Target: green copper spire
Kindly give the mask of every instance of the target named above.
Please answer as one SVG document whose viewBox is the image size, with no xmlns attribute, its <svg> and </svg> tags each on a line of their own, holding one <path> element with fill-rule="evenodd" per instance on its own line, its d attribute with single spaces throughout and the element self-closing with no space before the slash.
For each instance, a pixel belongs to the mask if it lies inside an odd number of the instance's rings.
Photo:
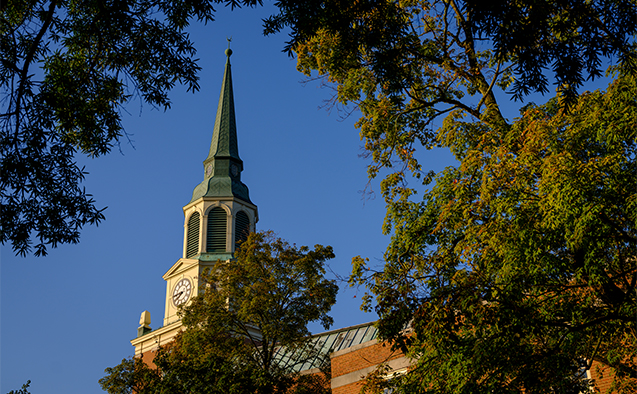
<svg viewBox="0 0 637 394">
<path fill-rule="evenodd" d="M 231 74 L 230 56 L 232 53 L 231 49 L 226 50 L 227 59 L 224 76 L 213 133 L 213 136 L 208 157 L 204 163 L 211 161 L 216 157 L 230 157 L 241 163 L 238 152 L 237 142 L 236 125 Z"/>
<path fill-rule="evenodd" d="M 209 154 L 204 161 L 204 181 L 197 186 L 194 190 L 191 202 L 203 197 L 236 197 L 250 203 L 248 188 L 241 181 L 241 173 L 243 169 L 243 163 L 239 156 L 238 151 L 236 125 L 232 84 L 230 58 L 232 51 L 229 47 L 225 52 L 227 56 L 224 75 Z"/>
</svg>

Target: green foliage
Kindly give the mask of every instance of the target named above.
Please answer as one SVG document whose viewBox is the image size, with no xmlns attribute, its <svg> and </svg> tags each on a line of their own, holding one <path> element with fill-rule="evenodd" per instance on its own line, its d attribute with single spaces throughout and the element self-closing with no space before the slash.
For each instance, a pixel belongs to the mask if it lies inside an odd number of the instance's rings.
<svg viewBox="0 0 637 394">
<path fill-rule="evenodd" d="M 118 367 L 105 369 L 108 375 L 100 380 L 103 389 L 111 393 L 299 393 L 325 393 L 329 386 L 329 379 L 320 375 L 298 375 L 293 368 L 317 356 L 310 350 L 307 323 L 319 320 L 327 330 L 333 320 L 327 314 L 334 303 L 338 288 L 333 281 L 325 279 L 323 264 L 334 256 L 331 247 L 318 245 L 312 250 L 304 246 L 299 248 L 275 237 L 272 232 L 252 233 L 236 253 L 235 260 L 220 262 L 202 279 L 206 284 L 204 292 L 195 297 L 181 312 L 184 329 L 170 345 L 161 349 L 153 361 L 158 369 L 151 369 L 139 359 L 124 360 Z M 282 347 L 295 354 L 295 362 L 281 366 L 276 352 Z M 325 363 L 326 372 L 329 377 L 329 363 Z"/>
<path fill-rule="evenodd" d="M 594 361 L 610 367 L 622 392 L 635 392 L 635 338 L 636 232 L 635 96 L 635 1 L 490 2 L 432 0 L 378 1 L 279 1 L 281 13 L 265 22 L 270 32 L 291 26 L 289 49 L 298 55 L 298 71 L 319 77 L 336 88 L 335 103 L 353 106 L 362 113 L 357 125 L 370 158 L 369 177 L 385 174 L 380 186 L 388 208 L 383 231 L 393 235 L 381 270 L 375 272 L 361 256 L 354 259 L 351 283 L 368 287 L 362 308 L 378 312 L 381 338 L 389 339 L 415 359 L 415 369 L 392 381 L 401 392 L 576 392 L 587 389 L 579 370 Z M 547 92 L 547 67 L 555 76 L 557 95 L 544 106 L 526 105 L 519 120 L 510 122 L 500 109 L 496 88 L 520 98 L 533 91 Z M 460 164 L 436 174 L 424 168 L 419 160 L 432 147 L 448 148 Z M 584 79 L 598 77 L 608 59 L 617 61 L 609 70 L 615 81 L 606 92 L 576 94 Z M 371 376 L 369 388 L 385 388 L 378 374 Z M 409 322 L 414 332 L 408 337 L 401 333 Z"/>
<path fill-rule="evenodd" d="M 105 369 L 107 375 L 98 381 L 102 388 L 112 394 L 116 394 L 151 393 L 161 380 L 161 374 L 157 369 L 153 369 L 143 362 L 141 358 L 131 358 L 127 359 L 123 359 L 119 365 Z"/>
<path fill-rule="evenodd" d="M 188 327 L 224 326 L 221 331 L 230 331 L 248 339 L 252 347 L 250 354 L 266 373 L 289 375 L 290 371 L 279 371 L 275 358 L 277 348 L 283 346 L 291 351 L 304 348 L 310 336 L 307 326 L 308 322 L 319 321 L 327 329 L 332 323 L 332 319 L 327 313 L 335 302 L 338 288 L 334 281 L 325 279 L 324 262 L 334 257 L 332 248 L 318 245 L 312 250 L 305 246 L 299 248 L 275 237 L 272 232 L 252 233 L 235 254 L 235 260 L 218 263 L 205 279 L 211 286 L 203 295 L 194 299 L 184 310 L 182 321 Z M 259 331 L 255 337 L 255 328 Z"/>
<path fill-rule="evenodd" d="M 24 255 L 32 251 L 33 238 L 37 238 L 34 255 L 45 255 L 47 246 L 78 242 L 81 228 L 86 224 L 96 224 L 104 219 L 103 210 L 95 208 L 95 200 L 79 186 L 85 175 L 84 169 L 78 167 L 74 158 L 77 152 L 93 157 L 107 154 L 123 135 L 120 113 L 126 104 L 135 99 L 166 109 L 170 107 L 168 92 L 178 83 L 193 91 L 198 89 L 198 66 L 193 58 L 196 51 L 185 29 L 193 19 L 205 22 L 213 20 L 215 2 L 232 6 L 261 4 L 259 0 L 163 1 L 153 0 L 101 1 L 76 1 L 72 0 L 44 1 L 7 0 L 0 3 L 0 171 L 0 243 L 10 243 L 17 254 Z"/>
<path fill-rule="evenodd" d="M 448 51 L 448 45 L 433 45 L 441 39 L 453 39 L 464 50 L 477 44 L 493 50 L 494 58 L 503 63 L 512 62 L 514 67 L 503 72 L 516 76 L 511 91 L 518 100 L 534 91 L 548 93 L 548 75 L 553 74 L 556 83 L 563 96 L 572 101 L 585 80 L 603 75 L 604 61 L 611 60 L 620 65 L 624 71 L 633 73 L 637 71 L 637 46 L 634 39 L 637 32 L 634 16 L 637 12 L 637 5 L 633 0 L 576 1 L 526 0 L 521 1 L 435 0 L 430 1 L 410 0 L 363 0 L 354 2 L 338 0 L 281 0 L 277 2 L 280 12 L 266 20 L 266 33 L 280 32 L 285 28 L 291 29 L 286 49 L 290 54 L 320 36 L 327 35 L 338 37 L 339 43 L 331 47 L 334 64 L 322 64 L 312 69 L 330 68 L 330 75 L 336 77 L 335 68 L 350 66 L 362 60 L 378 79 L 396 87 L 402 83 L 412 85 L 410 69 L 424 71 L 414 59 L 436 57 L 443 53 L 451 58 L 459 54 Z M 447 17 L 453 18 L 458 15 L 456 27 Z M 427 36 L 433 30 L 437 31 L 435 39 Z"/>
<path fill-rule="evenodd" d="M 394 233 L 385 257 L 386 265 L 381 272 L 370 272 L 360 263 L 351 280 L 365 284 L 376 297 L 381 335 L 393 339 L 416 360 L 416 368 L 401 381 L 404 392 L 578 392 L 586 390 L 587 381 L 577 374 L 583 368 L 590 369 L 593 360 L 613 368 L 619 392 L 631 393 L 636 389 L 636 285 L 637 161 L 637 85 L 634 78 L 619 78 L 604 92 L 582 94 L 570 112 L 561 110 L 554 99 L 544 106 L 527 106 L 522 115 L 510 128 L 491 128 L 477 139 L 458 133 L 446 136 L 463 158 L 461 166 L 448 168 L 436 177 L 434 187 L 424 195 L 422 202 L 400 200 L 387 206 Z M 414 335 L 403 338 L 401 331 L 410 322 Z"/>
<path fill-rule="evenodd" d="M 488 1 L 466 0 L 467 13 L 471 15 L 473 30 L 476 35 L 491 41 L 498 57 L 514 57 L 516 65 L 516 79 L 512 91 L 517 99 L 533 91 L 548 92 L 547 69 L 552 69 L 561 93 L 568 96 L 572 100 L 587 77 L 601 77 L 605 68 L 601 64 L 605 57 L 615 56 L 625 71 L 635 73 L 637 69 L 636 44 L 634 40 L 637 29 L 634 16 L 637 12 L 637 4 L 633 1 L 593 1 L 580 0 L 567 2 L 546 0 L 528 1 Z"/>
</svg>

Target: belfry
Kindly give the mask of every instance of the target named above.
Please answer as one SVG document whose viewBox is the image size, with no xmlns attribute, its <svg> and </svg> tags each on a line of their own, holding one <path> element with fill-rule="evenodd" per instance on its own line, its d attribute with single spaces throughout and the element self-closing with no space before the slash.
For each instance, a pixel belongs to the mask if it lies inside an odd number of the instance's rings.
<svg viewBox="0 0 637 394">
<path fill-rule="evenodd" d="M 246 238 L 249 232 L 255 231 L 255 225 L 258 220 L 257 207 L 250 201 L 248 187 L 240 180 L 244 162 L 239 158 L 230 59 L 233 50 L 228 48 L 225 53 L 227 57 L 219 101 L 209 153 L 203 163 L 203 181 L 195 187 L 190 201 L 184 208 L 184 232 L 182 257 L 163 275 L 166 285 L 165 313 L 162 327 L 154 330 L 150 329 L 150 316 L 147 311 L 142 314 L 137 338 L 131 341 L 135 349 L 136 356 L 143 356 L 169 341 L 181 330 L 181 323 L 177 313 L 179 306 L 189 301 L 199 290 L 201 274 L 220 260 L 225 261 L 232 259 L 237 245 Z"/>
</svg>

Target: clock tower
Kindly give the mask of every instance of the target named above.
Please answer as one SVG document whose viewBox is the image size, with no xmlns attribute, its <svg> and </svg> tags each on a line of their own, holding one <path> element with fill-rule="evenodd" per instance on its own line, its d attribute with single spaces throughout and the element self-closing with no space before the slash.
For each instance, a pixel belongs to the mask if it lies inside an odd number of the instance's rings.
<svg viewBox="0 0 637 394">
<path fill-rule="evenodd" d="M 172 339 L 181 329 L 181 323 L 177 313 L 179 306 L 186 303 L 199 292 L 201 275 L 205 270 L 214 266 L 218 260 L 226 261 L 231 259 L 238 244 L 247 237 L 248 233 L 255 231 L 255 225 L 258 220 L 257 207 L 250 201 L 248 188 L 241 180 L 243 163 L 239 156 L 237 138 L 230 60 L 232 52 L 228 47 L 226 51 L 227 58 L 221 91 L 210 148 L 207 158 L 203 162 L 203 181 L 195 187 L 190 201 L 184 208 L 184 231 L 182 257 L 163 275 L 166 285 L 165 313 L 162 328 L 150 330 L 150 317 L 148 312 L 143 312 L 137 338 L 131 341 L 135 349 L 135 355 L 141 356 Z"/>
</svg>

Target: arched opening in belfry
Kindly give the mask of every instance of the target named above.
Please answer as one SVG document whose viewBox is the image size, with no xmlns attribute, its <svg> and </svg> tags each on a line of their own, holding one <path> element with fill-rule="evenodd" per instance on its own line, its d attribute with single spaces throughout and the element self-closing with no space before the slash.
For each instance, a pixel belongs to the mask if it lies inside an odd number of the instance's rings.
<svg viewBox="0 0 637 394">
<path fill-rule="evenodd" d="M 242 242 L 246 240 L 250 231 L 250 220 L 247 214 L 243 211 L 239 211 L 236 215 L 235 224 L 235 245 L 238 246 Z"/>
<path fill-rule="evenodd" d="M 197 211 L 190 216 L 188 223 L 186 250 L 186 258 L 192 257 L 198 254 L 199 250 L 200 219 L 200 215 Z"/>
<path fill-rule="evenodd" d="M 223 208 L 219 207 L 215 207 L 208 213 L 207 229 L 206 250 L 208 253 L 221 252 L 226 252 L 227 214 Z"/>
</svg>

